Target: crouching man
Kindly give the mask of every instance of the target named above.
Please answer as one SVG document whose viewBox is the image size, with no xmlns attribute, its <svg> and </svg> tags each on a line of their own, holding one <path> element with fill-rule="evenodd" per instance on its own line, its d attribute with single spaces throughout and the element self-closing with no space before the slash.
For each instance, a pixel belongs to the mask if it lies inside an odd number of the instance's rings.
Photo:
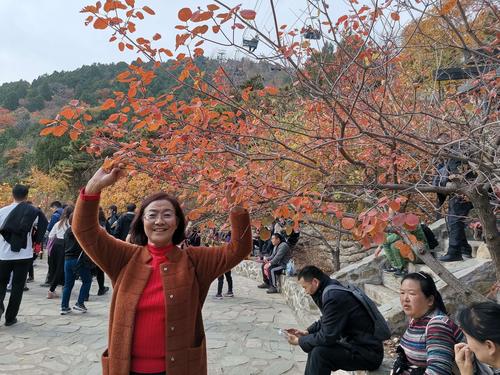
<svg viewBox="0 0 500 375">
<path fill-rule="evenodd" d="M 342 369 L 347 371 L 362 370 L 375 370 L 381 365 L 384 354 L 382 340 L 374 338 L 375 325 L 367 310 L 351 292 L 333 287 L 325 288 L 330 285 L 342 285 L 336 280 L 332 279 L 315 266 L 306 266 L 298 273 L 298 280 L 305 292 L 311 296 L 320 310 L 322 315 L 320 319 L 309 327 L 305 331 L 293 328 L 287 330 L 289 344 L 300 346 L 304 352 L 308 353 L 305 375 L 330 375 L 331 371 Z"/>
</svg>

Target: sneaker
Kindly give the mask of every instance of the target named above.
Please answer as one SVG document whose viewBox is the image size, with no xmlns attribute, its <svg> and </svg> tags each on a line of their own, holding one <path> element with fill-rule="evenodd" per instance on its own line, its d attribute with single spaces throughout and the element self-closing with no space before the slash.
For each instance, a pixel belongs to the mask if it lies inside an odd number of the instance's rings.
<svg viewBox="0 0 500 375">
<path fill-rule="evenodd" d="M 29 289 L 26 285 L 23 287 L 23 291 L 29 291 Z"/>
<path fill-rule="evenodd" d="M 404 277 L 408 272 L 407 270 L 403 269 L 398 269 L 394 272 L 394 276 L 397 277 Z"/>
<path fill-rule="evenodd" d="M 60 315 L 66 315 L 72 312 L 71 308 L 67 307 L 63 307 L 65 308 L 61 308 Z"/>
<path fill-rule="evenodd" d="M 105 294 L 109 291 L 109 287 L 105 287 L 103 288 L 98 290 L 98 291 L 97 295 L 100 296 L 104 295 Z"/>
<path fill-rule="evenodd" d="M 271 294 L 279 293 L 277 289 L 273 286 L 271 286 L 266 292 L 266 293 Z"/>
<path fill-rule="evenodd" d="M 233 292 L 228 292 L 224 294 L 224 297 L 234 297 L 234 296 Z"/>
<path fill-rule="evenodd" d="M 220 294 L 216 294 L 213 298 L 215 299 L 222 300 L 223 298 L 224 297 Z"/>
<path fill-rule="evenodd" d="M 74 310 L 79 311 L 86 314 L 87 310 L 86 306 L 82 303 L 83 304 L 76 303 L 73 307 Z"/>
<path fill-rule="evenodd" d="M 263 283 L 259 285 L 256 287 L 263 289 L 267 289 L 271 286 L 270 285 L 266 283 Z"/>
<path fill-rule="evenodd" d="M 27 278 L 27 283 L 29 283 L 34 282 L 34 278 L 30 277 Z"/>
<path fill-rule="evenodd" d="M 389 273 L 393 273 L 397 271 L 397 268 L 390 266 L 388 267 L 383 269 L 383 272 Z"/>
<path fill-rule="evenodd" d="M 445 255 L 440 257 L 438 260 L 442 262 L 447 262 L 462 261 L 464 260 L 460 254 L 456 255 L 451 254 L 447 254 Z"/>
<path fill-rule="evenodd" d="M 52 299 L 57 298 L 59 297 L 56 292 L 52 292 L 49 290 L 47 294 L 47 299 Z"/>
</svg>

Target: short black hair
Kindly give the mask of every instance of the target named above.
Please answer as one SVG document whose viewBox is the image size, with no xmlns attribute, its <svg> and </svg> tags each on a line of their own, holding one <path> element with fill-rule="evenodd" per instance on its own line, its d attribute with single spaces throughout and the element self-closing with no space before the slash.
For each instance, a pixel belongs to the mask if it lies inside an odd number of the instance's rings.
<svg viewBox="0 0 500 375">
<path fill-rule="evenodd" d="M 464 332 L 481 342 L 484 342 L 489 339 L 500 346 L 500 325 L 498 324 L 500 320 L 500 305 L 493 302 L 482 302 L 478 303 L 475 303 L 470 306 L 459 311 L 457 315 L 457 321 Z"/>
<path fill-rule="evenodd" d="M 285 240 L 283 235 L 277 232 L 273 233 L 272 236 L 274 236 L 280 240 L 280 242 L 284 242 Z"/>
<path fill-rule="evenodd" d="M 51 208 L 55 207 L 58 208 L 62 208 L 62 206 L 61 202 L 56 200 L 57 201 L 53 201 L 50 205 L 49 207 Z"/>
<path fill-rule="evenodd" d="M 127 204 L 126 208 L 128 212 L 134 212 L 136 209 L 136 205 L 134 203 L 131 203 Z"/>
<path fill-rule="evenodd" d="M 300 270 L 297 276 L 297 280 L 303 279 L 308 282 L 312 281 L 313 278 L 320 280 L 324 277 L 327 276 L 322 270 L 315 266 L 311 265 L 307 265 Z"/>
<path fill-rule="evenodd" d="M 117 206 L 113 204 L 109 206 L 108 209 L 109 209 L 115 212 L 117 211 Z"/>
<path fill-rule="evenodd" d="M 12 192 L 12 194 L 15 200 L 23 200 L 27 197 L 29 192 L 29 188 L 27 186 L 19 184 L 17 184 L 13 187 Z"/>
</svg>

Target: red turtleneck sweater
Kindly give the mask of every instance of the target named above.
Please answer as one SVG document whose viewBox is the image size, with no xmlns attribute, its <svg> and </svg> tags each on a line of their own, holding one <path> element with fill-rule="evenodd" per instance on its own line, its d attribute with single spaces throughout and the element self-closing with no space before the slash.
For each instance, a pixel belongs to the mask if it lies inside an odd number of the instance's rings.
<svg viewBox="0 0 500 375">
<path fill-rule="evenodd" d="M 165 350 L 166 346 L 165 325 L 165 303 L 164 294 L 160 270 L 160 264 L 168 262 L 167 253 L 174 248 L 174 244 L 161 248 L 148 244 L 147 247 L 152 257 L 151 265 L 153 269 L 150 277 L 137 306 L 135 317 L 135 321 L 131 357 L 131 371 L 142 373 L 156 373 L 165 371 Z"/>
</svg>

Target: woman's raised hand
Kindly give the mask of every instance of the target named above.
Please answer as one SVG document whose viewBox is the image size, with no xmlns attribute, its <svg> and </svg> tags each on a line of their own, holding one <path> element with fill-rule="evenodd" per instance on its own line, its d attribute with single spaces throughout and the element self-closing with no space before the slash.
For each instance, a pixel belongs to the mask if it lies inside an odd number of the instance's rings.
<svg viewBox="0 0 500 375">
<path fill-rule="evenodd" d="M 85 194 L 96 194 L 101 192 L 105 187 L 113 185 L 118 179 L 125 175 L 125 166 L 122 162 L 116 166 L 112 167 L 111 170 L 107 170 L 102 167 L 97 170 L 93 176 L 88 182 L 85 188 Z"/>
</svg>

